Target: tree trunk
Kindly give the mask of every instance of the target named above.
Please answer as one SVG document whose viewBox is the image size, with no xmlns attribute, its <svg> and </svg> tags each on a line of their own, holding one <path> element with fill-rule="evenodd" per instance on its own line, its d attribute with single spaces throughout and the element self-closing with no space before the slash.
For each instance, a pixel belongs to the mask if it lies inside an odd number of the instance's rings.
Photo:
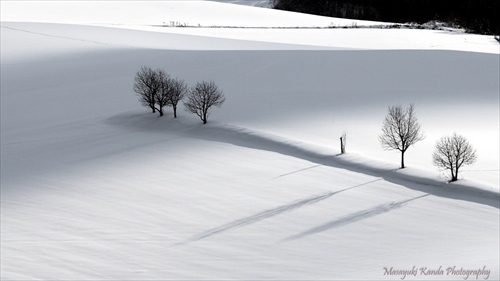
<svg viewBox="0 0 500 281">
<path fill-rule="evenodd" d="M 343 141 L 343 137 L 340 137 L 341 149 L 341 153 L 344 154 L 345 152 L 344 144 Z"/>
<path fill-rule="evenodd" d="M 174 104 L 173 108 L 174 114 L 174 118 L 177 118 L 176 110 L 176 106 Z"/>
<path fill-rule="evenodd" d="M 404 161 L 404 153 L 402 150 L 401 155 L 401 169 L 405 168 Z"/>
<path fill-rule="evenodd" d="M 203 124 L 206 124 L 207 122 L 207 112 L 205 112 L 207 111 L 203 112 L 203 116 L 202 121 L 203 119 Z"/>
<path fill-rule="evenodd" d="M 457 176 L 454 171 L 454 168 L 453 167 L 450 169 L 452 178 L 451 178 L 450 182 L 453 182 L 457 180 Z"/>
<path fill-rule="evenodd" d="M 452 181 L 457 181 L 458 179 L 458 167 L 456 167 L 455 170 L 454 177 Z"/>
</svg>

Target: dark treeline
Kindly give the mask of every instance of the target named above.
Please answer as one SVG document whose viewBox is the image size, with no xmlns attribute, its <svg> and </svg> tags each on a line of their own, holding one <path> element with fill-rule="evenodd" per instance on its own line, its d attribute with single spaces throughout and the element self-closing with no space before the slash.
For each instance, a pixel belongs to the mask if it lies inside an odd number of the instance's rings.
<svg viewBox="0 0 500 281">
<path fill-rule="evenodd" d="M 329 0 L 306 1 L 300 0 L 272 0 L 275 9 L 279 9 L 304 13 L 335 17 L 403 23 L 409 22 L 424 23 L 433 20 L 437 20 L 458 25 L 464 28 L 469 32 L 483 34 L 499 34 L 500 4 L 500 0 L 339 0 L 335 1 Z"/>
</svg>

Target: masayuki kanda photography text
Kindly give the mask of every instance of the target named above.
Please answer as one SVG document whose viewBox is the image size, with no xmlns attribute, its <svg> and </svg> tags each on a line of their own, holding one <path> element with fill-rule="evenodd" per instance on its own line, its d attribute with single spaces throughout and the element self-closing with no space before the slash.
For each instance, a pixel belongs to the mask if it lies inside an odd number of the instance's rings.
<svg viewBox="0 0 500 281">
<path fill-rule="evenodd" d="M 383 267 L 383 275 L 390 276 L 399 277 L 399 279 L 403 280 L 408 277 L 426 276 L 434 280 L 436 277 L 443 276 L 451 276 L 460 277 L 465 280 L 474 279 L 481 279 L 488 280 L 490 276 L 490 271 L 484 265 L 483 268 L 477 268 L 475 269 L 453 266 L 446 267 L 440 266 L 436 268 L 424 267 L 420 267 L 414 266 L 410 269 L 401 269 L 390 267 Z"/>
</svg>

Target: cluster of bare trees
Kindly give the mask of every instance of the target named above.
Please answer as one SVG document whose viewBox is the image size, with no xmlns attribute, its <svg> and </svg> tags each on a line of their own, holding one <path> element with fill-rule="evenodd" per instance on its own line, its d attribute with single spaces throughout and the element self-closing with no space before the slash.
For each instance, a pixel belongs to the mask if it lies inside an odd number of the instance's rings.
<svg viewBox="0 0 500 281">
<path fill-rule="evenodd" d="M 188 112 L 195 114 L 202 120 L 203 124 L 207 123 L 211 107 L 215 106 L 220 107 L 226 99 L 223 93 L 213 81 L 207 82 L 206 81 L 198 82 L 195 87 L 189 88 L 184 80 L 170 77 L 164 70 L 160 69 L 153 70 L 152 68 L 143 66 L 135 75 L 134 91 L 138 94 L 140 100 L 143 105 L 151 109 L 152 113 L 158 112 L 160 116 L 164 116 L 164 107 L 173 107 L 174 118 L 177 118 L 177 107 L 180 101 L 183 101 L 185 107 Z"/>
<path fill-rule="evenodd" d="M 404 159 L 404 154 L 410 146 L 425 138 L 424 134 L 421 130 L 420 125 L 416 116 L 414 104 L 410 104 L 409 108 L 404 108 L 400 105 L 392 106 L 388 108 L 388 112 L 383 122 L 382 133 L 379 137 L 380 143 L 385 150 L 399 150 L 401 153 L 401 168 L 405 168 Z M 432 157 L 432 161 L 434 165 L 441 169 L 448 170 L 451 172 L 451 182 L 458 180 L 458 173 L 460 168 L 464 165 L 469 165 L 474 163 L 477 158 L 476 150 L 472 146 L 465 137 L 454 133 L 450 136 L 445 136 L 437 141 Z"/>
<path fill-rule="evenodd" d="M 172 107 L 174 112 L 174 118 L 177 118 L 177 104 L 182 101 L 187 111 L 197 115 L 206 125 L 211 107 L 219 107 L 226 101 L 223 93 L 213 81 L 207 81 L 198 82 L 194 87 L 189 88 L 184 80 L 170 77 L 165 71 L 160 69 L 154 70 L 148 67 L 143 67 L 136 73 L 134 89 L 143 105 L 150 108 L 153 113 L 158 111 L 160 116 L 164 116 L 164 107 Z M 400 105 L 390 106 L 382 126 L 382 134 L 378 136 L 382 147 L 386 150 L 397 150 L 401 152 L 401 168 L 405 168 L 404 156 L 409 147 L 426 138 L 416 116 L 414 104 L 410 104 L 409 108 L 404 108 Z M 437 141 L 432 158 L 433 164 L 441 169 L 449 170 L 451 174 L 451 181 L 457 181 L 459 169 L 464 165 L 473 164 L 477 158 L 476 151 L 465 137 L 455 133 L 450 136 L 445 136 Z M 340 138 L 341 148 L 341 153 L 345 153 L 346 141 L 346 133 L 345 130 Z"/>
</svg>

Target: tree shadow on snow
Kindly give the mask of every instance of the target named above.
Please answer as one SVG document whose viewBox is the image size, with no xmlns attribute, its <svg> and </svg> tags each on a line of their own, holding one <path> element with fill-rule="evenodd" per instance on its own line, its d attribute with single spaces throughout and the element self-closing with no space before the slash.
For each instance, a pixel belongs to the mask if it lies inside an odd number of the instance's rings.
<svg viewBox="0 0 500 281">
<path fill-rule="evenodd" d="M 155 116 L 149 115 L 121 115 L 108 119 L 106 123 L 116 125 L 126 126 L 132 129 L 150 131 L 156 133 L 160 132 L 198 139 L 226 143 L 242 147 L 273 152 L 309 161 L 317 164 L 351 171 L 381 178 L 388 182 L 406 187 L 410 189 L 436 196 L 451 199 L 467 201 L 500 209 L 500 199 L 498 192 L 488 190 L 476 183 L 462 182 L 447 183 L 419 173 L 412 173 L 412 168 L 397 169 L 392 165 L 353 154 L 334 154 L 329 151 L 322 150 L 316 146 L 295 141 L 271 134 L 255 131 L 229 124 L 218 124 L 214 122 L 203 125 L 178 119 L 167 122 L 159 122 Z"/>
<path fill-rule="evenodd" d="M 375 207 L 361 211 L 353 213 L 322 225 L 318 226 L 295 235 L 289 237 L 283 240 L 284 242 L 299 239 L 308 236 L 312 235 L 332 229 L 338 228 L 352 223 L 370 218 L 379 215 L 383 214 L 402 207 L 407 203 L 411 201 L 419 199 L 430 195 L 426 194 L 417 197 L 397 202 L 393 202 L 379 205 Z"/>
</svg>

